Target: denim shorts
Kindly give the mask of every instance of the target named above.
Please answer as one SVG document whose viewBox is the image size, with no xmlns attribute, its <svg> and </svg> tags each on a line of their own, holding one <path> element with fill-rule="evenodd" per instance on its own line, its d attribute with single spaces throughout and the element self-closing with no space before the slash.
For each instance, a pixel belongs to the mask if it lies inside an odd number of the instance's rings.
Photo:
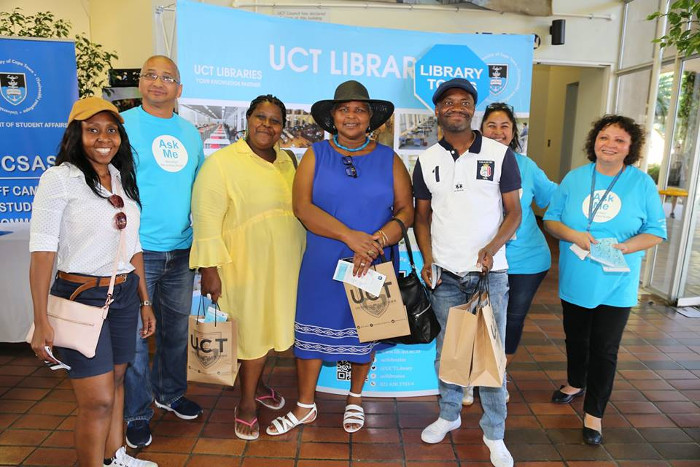
<svg viewBox="0 0 700 467">
<path fill-rule="evenodd" d="M 115 365 L 127 363 L 132 360 L 135 352 L 137 320 L 140 307 L 140 300 L 137 293 L 139 278 L 134 272 L 127 275 L 127 280 L 121 284 L 115 285 L 112 303 L 100 333 L 95 356 L 91 358 L 86 357 L 78 351 L 61 347 L 56 347 L 59 359 L 73 368 L 68 373 L 69 377 L 74 379 L 95 376 L 111 372 Z M 84 304 L 94 306 L 101 306 L 105 303 L 108 286 L 91 288 L 81 292 L 74 301 Z M 75 289 L 81 285 L 57 277 L 51 288 L 50 294 L 68 299 Z"/>
</svg>

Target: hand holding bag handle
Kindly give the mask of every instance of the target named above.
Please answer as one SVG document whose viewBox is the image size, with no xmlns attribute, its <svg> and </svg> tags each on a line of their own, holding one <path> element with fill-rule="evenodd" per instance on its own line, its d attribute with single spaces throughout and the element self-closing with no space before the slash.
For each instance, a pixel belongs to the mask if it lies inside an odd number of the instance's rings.
<svg viewBox="0 0 700 467">
<path fill-rule="evenodd" d="M 397 278 L 403 302 L 407 312 L 410 330 L 410 335 L 396 338 L 386 339 L 385 342 L 397 344 L 422 344 L 431 342 L 439 334 L 441 327 L 432 309 L 426 289 L 420 280 L 417 272 L 405 224 L 399 219 L 395 217 L 391 220 L 397 222 L 401 228 L 411 266 L 411 270 L 407 276 Z"/>
</svg>

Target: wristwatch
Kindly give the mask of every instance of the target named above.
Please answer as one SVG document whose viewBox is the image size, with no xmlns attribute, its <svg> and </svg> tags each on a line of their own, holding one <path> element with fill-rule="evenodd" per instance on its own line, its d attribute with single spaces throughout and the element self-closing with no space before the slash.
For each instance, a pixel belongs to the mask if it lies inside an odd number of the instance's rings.
<svg viewBox="0 0 700 467">
<path fill-rule="evenodd" d="M 148 300 L 144 300 L 146 301 L 142 301 L 140 304 L 141 307 L 146 306 L 152 306 L 152 302 Z"/>
</svg>

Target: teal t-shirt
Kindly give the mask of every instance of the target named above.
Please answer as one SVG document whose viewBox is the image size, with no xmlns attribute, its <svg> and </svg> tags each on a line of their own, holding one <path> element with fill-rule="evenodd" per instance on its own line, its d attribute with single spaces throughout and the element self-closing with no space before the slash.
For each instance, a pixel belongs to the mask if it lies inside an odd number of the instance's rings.
<svg viewBox="0 0 700 467">
<path fill-rule="evenodd" d="M 590 231 L 594 238 L 616 238 L 619 243 L 639 234 L 646 233 L 667 239 L 665 216 L 657 189 L 653 181 L 647 174 L 632 166 L 627 166 L 595 215 Z M 569 249 L 573 243 L 561 240 L 560 245 L 559 272 L 559 296 L 564 300 L 584 308 L 594 308 L 602 304 L 619 307 L 630 307 L 636 305 L 641 266 L 644 250 L 624 255 L 631 272 L 605 272 L 600 264 L 587 257 L 582 261 Z M 585 231 L 588 224 L 588 210 L 594 166 L 592 163 L 571 171 L 564 179 L 552 198 L 544 219 L 558 221 L 575 230 Z M 614 178 L 597 173 L 594 194 L 594 207 Z"/>
<path fill-rule="evenodd" d="M 515 234 L 515 238 L 506 243 L 506 254 L 509 274 L 535 274 L 548 270 L 551 265 L 551 254 L 545 238 L 537 223 L 532 207 L 533 200 L 541 208 L 546 208 L 557 187 L 556 183 L 549 180 L 544 172 L 531 159 L 524 155 L 516 153 L 515 154 L 521 177 L 520 204 L 521 202 L 522 218 L 521 223 Z"/>
<path fill-rule="evenodd" d="M 143 249 L 159 252 L 190 248 L 192 241 L 192 232 L 190 210 L 192 187 L 198 170 L 204 160 L 202 140 L 197 129 L 188 121 L 175 114 L 170 118 L 161 118 L 148 114 L 141 106 L 124 112 L 125 127 L 134 153 L 137 183 L 142 205 L 140 238 Z"/>
</svg>

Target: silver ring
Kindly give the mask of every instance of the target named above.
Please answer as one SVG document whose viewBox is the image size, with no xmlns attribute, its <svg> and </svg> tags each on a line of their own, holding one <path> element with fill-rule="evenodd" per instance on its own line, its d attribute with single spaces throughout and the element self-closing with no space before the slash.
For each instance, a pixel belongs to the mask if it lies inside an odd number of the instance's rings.
<svg viewBox="0 0 700 467">
<path fill-rule="evenodd" d="M 362 267 L 364 267 L 366 264 L 367 263 L 361 262 L 360 265 Z"/>
</svg>

